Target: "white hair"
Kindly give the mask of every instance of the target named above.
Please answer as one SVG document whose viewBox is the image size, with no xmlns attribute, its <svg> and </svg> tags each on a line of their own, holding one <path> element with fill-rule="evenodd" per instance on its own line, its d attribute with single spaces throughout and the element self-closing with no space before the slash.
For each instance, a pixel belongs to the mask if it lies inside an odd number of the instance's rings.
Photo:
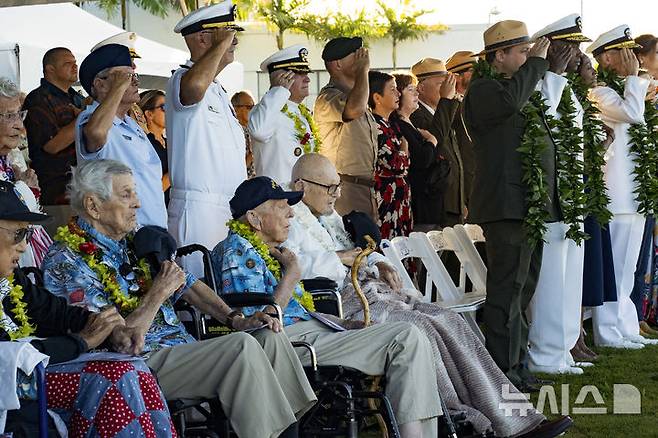
<svg viewBox="0 0 658 438">
<path fill-rule="evenodd" d="M 17 85 L 13 81 L 8 78 L 4 77 L 0 77 L 0 97 L 11 99 L 18 97 L 20 94 L 20 90 Z"/>
<path fill-rule="evenodd" d="M 91 195 L 95 195 L 103 201 L 107 200 L 111 197 L 113 192 L 112 181 L 113 176 L 118 175 L 128 174 L 132 175 L 132 170 L 124 164 L 114 160 L 101 159 L 97 160 L 85 161 L 76 167 L 72 167 L 72 177 L 70 182 L 67 187 L 67 193 L 69 197 L 72 210 L 78 214 L 85 213 L 84 202 L 85 196 Z"/>
</svg>

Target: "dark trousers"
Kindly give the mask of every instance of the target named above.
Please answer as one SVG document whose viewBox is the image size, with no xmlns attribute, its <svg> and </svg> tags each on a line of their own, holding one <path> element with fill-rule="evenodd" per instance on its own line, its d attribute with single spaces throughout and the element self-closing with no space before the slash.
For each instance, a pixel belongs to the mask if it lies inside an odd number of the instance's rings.
<svg viewBox="0 0 658 438">
<path fill-rule="evenodd" d="M 541 266 L 543 243 L 533 246 L 529 244 L 522 228 L 523 222 L 514 219 L 481 224 L 486 240 L 486 252 L 488 261 L 487 280 L 487 296 L 484 308 L 484 324 L 487 349 L 498 366 L 515 385 L 521 383 L 529 375 L 522 364 L 527 353 L 528 335 L 528 324 L 525 313 L 535 291 Z"/>
</svg>

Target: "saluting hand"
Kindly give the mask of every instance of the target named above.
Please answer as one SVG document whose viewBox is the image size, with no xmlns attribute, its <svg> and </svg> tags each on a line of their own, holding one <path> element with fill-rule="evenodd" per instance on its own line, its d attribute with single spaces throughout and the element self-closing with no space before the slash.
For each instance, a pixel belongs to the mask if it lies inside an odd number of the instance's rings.
<svg viewBox="0 0 658 438">
<path fill-rule="evenodd" d="M 295 73 L 291 71 L 281 70 L 277 70 L 271 74 L 271 83 L 272 87 L 280 86 L 290 90 L 290 89 L 294 82 L 295 77 Z"/>
<path fill-rule="evenodd" d="M 440 87 L 439 94 L 440 92 L 440 98 L 445 99 L 453 99 L 456 94 L 456 75 L 452 74 L 453 73 L 448 73 L 446 78 Z"/>
<path fill-rule="evenodd" d="M 361 47 L 354 52 L 355 57 L 354 58 L 354 68 L 357 73 L 367 73 L 369 69 L 370 64 L 369 53 L 367 48 Z"/>
<path fill-rule="evenodd" d="M 547 59 L 550 65 L 548 70 L 558 75 L 562 75 L 566 70 L 569 63 L 574 55 L 576 55 L 576 50 L 572 45 L 567 45 L 560 48 L 555 47 L 551 46 L 547 53 Z"/>
<path fill-rule="evenodd" d="M 620 50 L 620 71 L 619 73 L 623 76 L 637 76 L 639 72 L 639 62 L 632 49 L 624 48 Z"/>
<path fill-rule="evenodd" d="M 550 40 L 545 37 L 540 37 L 534 44 L 530 49 L 528 53 L 528 57 L 539 57 L 545 59 L 547 58 L 547 54 L 550 44 Z"/>
<path fill-rule="evenodd" d="M 224 45 L 228 47 L 232 44 L 237 32 L 235 29 L 227 27 L 223 27 L 219 28 L 216 28 L 211 31 L 209 31 L 211 35 L 211 44 L 215 47 L 219 46 Z"/>
</svg>

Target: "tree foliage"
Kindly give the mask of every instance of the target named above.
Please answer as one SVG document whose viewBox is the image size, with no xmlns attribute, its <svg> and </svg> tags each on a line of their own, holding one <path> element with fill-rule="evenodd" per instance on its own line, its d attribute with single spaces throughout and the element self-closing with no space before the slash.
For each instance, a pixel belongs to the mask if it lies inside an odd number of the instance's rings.
<svg viewBox="0 0 658 438">
<path fill-rule="evenodd" d="M 325 42 L 333 38 L 340 37 L 350 37 L 359 36 L 367 40 L 383 37 L 382 28 L 362 9 L 356 16 L 352 16 L 339 12 L 322 15 L 314 14 L 306 14 L 302 16 L 296 29 L 304 33 L 309 37 L 321 42 Z"/>
</svg>

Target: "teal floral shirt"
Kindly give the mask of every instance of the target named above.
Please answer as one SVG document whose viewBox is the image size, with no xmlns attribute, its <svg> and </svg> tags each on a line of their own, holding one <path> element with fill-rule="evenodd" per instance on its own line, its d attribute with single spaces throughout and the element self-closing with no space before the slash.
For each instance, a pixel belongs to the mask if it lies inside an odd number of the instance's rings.
<svg viewBox="0 0 658 438">
<path fill-rule="evenodd" d="M 55 295 L 65 298 L 70 305 L 81 306 L 92 312 L 97 312 L 111 303 L 102 283 L 95 273 L 80 256 L 69 249 L 66 245 L 56 242 L 50 248 L 43 262 L 44 280 L 45 288 Z M 162 305 L 146 335 L 144 353 L 156 351 L 162 348 L 196 341 L 186 330 L 176 315 L 173 305 L 180 297 L 197 279 L 187 272 L 185 287 Z M 103 252 L 102 262 L 119 272 L 121 266 L 129 262 L 126 240 L 116 241 L 98 232 L 82 219 L 78 219 L 78 225 L 92 237 L 93 243 L 100 247 Z M 126 295 L 135 282 L 118 273 L 117 278 L 119 284 Z"/>
<path fill-rule="evenodd" d="M 215 277 L 220 284 L 219 293 L 238 293 L 243 292 L 273 294 L 278 283 L 273 274 L 269 271 L 265 262 L 250 243 L 245 239 L 230 230 L 227 238 L 216 246 L 211 255 L 212 263 Z M 300 320 L 310 320 L 312 316 L 292 297 L 284 311 L 284 325 L 290 325 Z M 242 309 L 246 315 L 250 315 L 260 309 L 252 308 Z M 299 297 L 303 293 L 298 284 L 294 293 Z"/>
</svg>

